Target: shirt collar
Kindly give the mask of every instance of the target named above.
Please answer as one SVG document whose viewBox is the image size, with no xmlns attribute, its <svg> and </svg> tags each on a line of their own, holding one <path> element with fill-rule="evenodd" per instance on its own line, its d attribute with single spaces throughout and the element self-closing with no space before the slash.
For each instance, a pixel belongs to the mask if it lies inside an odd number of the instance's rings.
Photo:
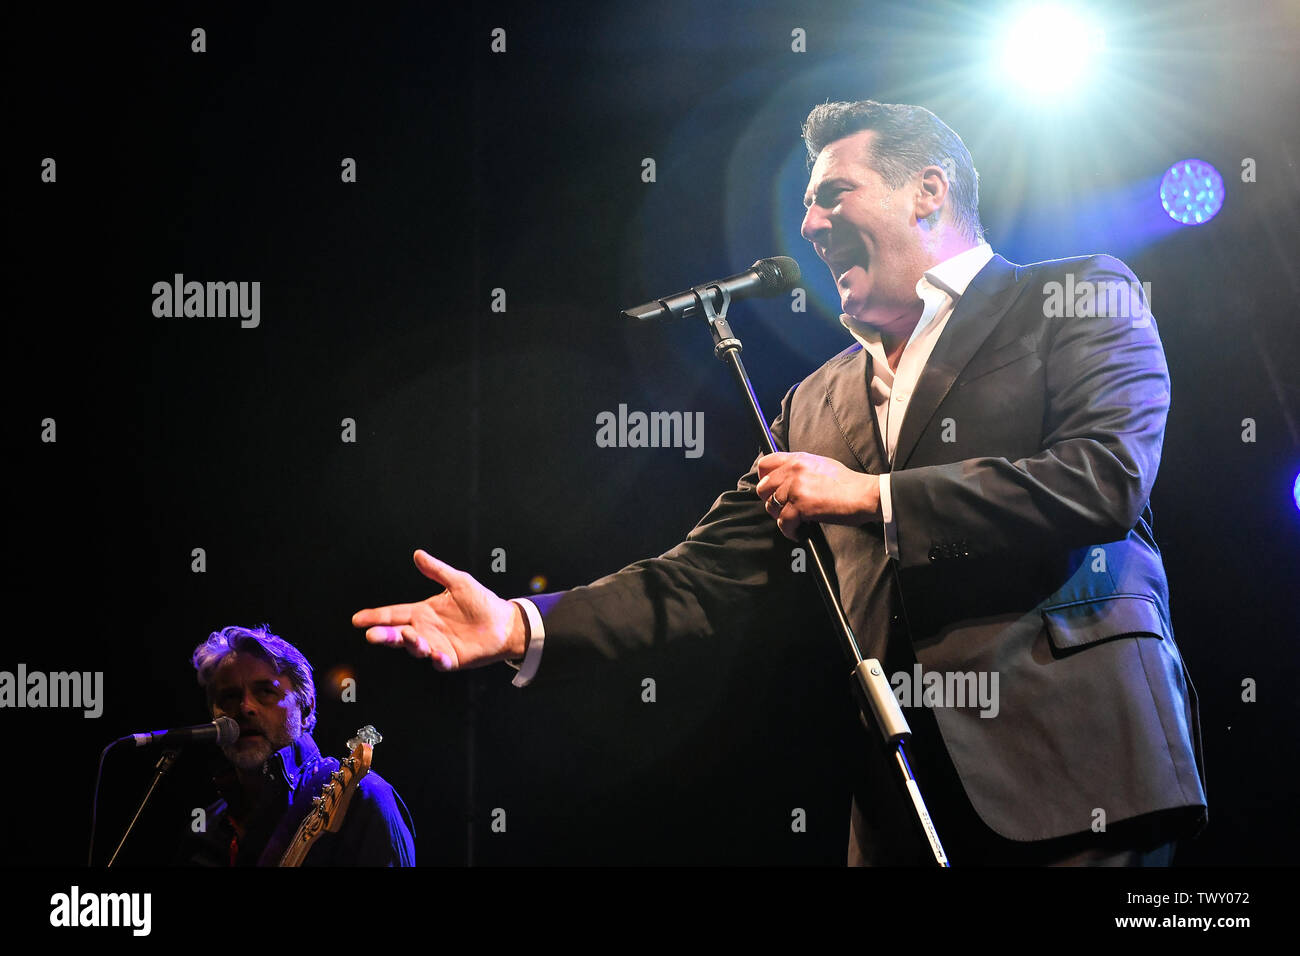
<svg viewBox="0 0 1300 956">
<path fill-rule="evenodd" d="M 290 795 L 296 791 L 304 774 L 309 772 L 320 759 L 320 751 L 310 734 L 304 733 L 294 742 L 271 755 L 264 765 L 263 772 L 268 776 L 284 783 Z M 222 771 L 213 778 L 218 790 L 236 815 L 240 815 L 247 810 L 242 807 L 242 794 L 234 766 L 226 763 Z"/>
<path fill-rule="evenodd" d="M 924 274 L 923 280 L 943 290 L 956 302 L 965 292 L 970 283 L 991 259 L 994 254 L 989 244 L 983 243 L 962 252 L 934 266 Z"/>
<path fill-rule="evenodd" d="M 277 770 L 288 786 L 291 792 L 296 790 L 304 773 L 309 771 L 320 758 L 320 751 L 310 734 L 305 733 L 289 745 L 273 754 L 268 760 L 268 770 Z"/>
<path fill-rule="evenodd" d="M 993 257 L 993 251 L 988 243 L 981 243 L 945 260 L 928 269 L 916 285 L 917 295 L 929 304 L 934 297 L 932 290 L 937 290 L 951 298 L 954 304 L 958 301 L 975 277 Z M 841 324 L 848 331 L 879 361 L 883 355 L 879 332 L 874 328 L 844 313 L 840 318 Z M 932 319 L 935 309 L 927 308 L 926 312 Z"/>
</svg>

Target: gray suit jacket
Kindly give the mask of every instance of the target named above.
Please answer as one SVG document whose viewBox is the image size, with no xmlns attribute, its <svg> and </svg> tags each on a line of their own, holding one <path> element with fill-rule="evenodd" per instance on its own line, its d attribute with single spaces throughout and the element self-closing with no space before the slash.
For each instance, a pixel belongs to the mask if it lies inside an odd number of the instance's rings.
<svg viewBox="0 0 1300 956">
<path fill-rule="evenodd" d="M 1041 840 L 1090 830 L 1102 810 L 1108 824 L 1160 810 L 1190 808 L 1187 818 L 1199 827 L 1206 804 L 1195 693 L 1172 635 L 1166 575 L 1152 533 L 1148 496 L 1157 472 L 1170 396 L 1168 372 L 1156 328 L 1128 267 L 1106 255 L 1017 266 L 996 255 L 969 284 L 934 349 L 907 409 L 892 469 L 886 460 L 869 394 L 871 359 L 858 344 L 841 353 L 787 393 L 772 430 L 780 448 L 826 456 L 864 473 L 890 473 L 900 558 L 887 557 L 881 526 L 825 526 L 841 596 L 864 654 L 942 674 L 997 675 L 997 714 L 978 706 L 933 708 L 943 740 L 972 806 L 990 828 L 1013 841 Z M 790 546 L 761 505 L 754 470 L 716 501 L 683 544 L 573 591 L 537 596 L 548 636 L 540 680 L 582 653 L 613 657 L 639 646 L 712 633 L 790 581 Z M 1102 292 L 1104 317 L 1058 317 L 1054 305 L 1084 308 L 1084 282 Z M 1054 281 L 1075 299 L 1050 298 Z"/>
</svg>

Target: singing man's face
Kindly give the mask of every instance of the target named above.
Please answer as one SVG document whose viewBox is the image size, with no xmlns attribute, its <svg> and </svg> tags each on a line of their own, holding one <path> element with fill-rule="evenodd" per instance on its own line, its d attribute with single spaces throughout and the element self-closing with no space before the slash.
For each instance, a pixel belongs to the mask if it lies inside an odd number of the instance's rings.
<svg viewBox="0 0 1300 956">
<path fill-rule="evenodd" d="M 868 165 L 869 147 L 875 132 L 869 130 L 850 135 L 826 145 L 815 160 L 805 198 L 806 213 L 800 231 L 827 264 L 841 296 L 842 311 L 885 331 L 918 317 L 923 307 L 915 288 L 929 264 L 924 254 L 915 203 L 921 196 L 916 177 L 897 189 L 890 189 L 879 174 Z"/>
<path fill-rule="evenodd" d="M 302 711 L 292 682 L 287 674 L 279 674 L 266 660 L 246 652 L 234 651 L 224 658 L 213 674 L 213 717 L 228 716 L 240 725 L 240 737 L 234 744 L 222 746 L 223 753 L 238 769 L 249 770 L 259 767 L 274 753 L 302 736 Z"/>
</svg>

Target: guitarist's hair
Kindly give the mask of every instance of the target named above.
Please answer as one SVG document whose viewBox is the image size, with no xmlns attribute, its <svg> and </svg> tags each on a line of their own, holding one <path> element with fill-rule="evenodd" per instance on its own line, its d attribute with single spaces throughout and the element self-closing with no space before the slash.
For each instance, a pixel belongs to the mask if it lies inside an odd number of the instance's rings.
<svg viewBox="0 0 1300 956">
<path fill-rule="evenodd" d="M 200 686 L 204 688 L 211 709 L 213 690 L 211 680 L 214 672 L 226 656 L 235 651 L 250 653 L 266 661 L 279 673 L 289 676 L 302 714 L 302 728 L 305 733 L 310 733 L 316 725 L 316 693 L 311 665 L 303 654 L 295 647 L 270 631 L 268 623 L 254 628 L 230 626 L 214 632 L 193 651 L 192 660 Z"/>
</svg>

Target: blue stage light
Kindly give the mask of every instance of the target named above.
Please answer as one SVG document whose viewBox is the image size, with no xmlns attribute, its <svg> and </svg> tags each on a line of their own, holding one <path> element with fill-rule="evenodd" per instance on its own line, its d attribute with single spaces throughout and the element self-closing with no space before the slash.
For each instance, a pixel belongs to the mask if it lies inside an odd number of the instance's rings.
<svg viewBox="0 0 1300 956">
<path fill-rule="evenodd" d="M 1298 472 L 1293 487 L 1293 496 L 1297 509 L 1300 509 L 1300 472 Z"/>
<path fill-rule="evenodd" d="M 1211 164 L 1199 159 L 1187 159 L 1174 164 L 1164 175 L 1160 189 L 1160 199 L 1165 210 L 1172 219 L 1185 225 L 1199 225 L 1209 221 L 1221 210 L 1225 197 L 1223 177 Z"/>
</svg>

